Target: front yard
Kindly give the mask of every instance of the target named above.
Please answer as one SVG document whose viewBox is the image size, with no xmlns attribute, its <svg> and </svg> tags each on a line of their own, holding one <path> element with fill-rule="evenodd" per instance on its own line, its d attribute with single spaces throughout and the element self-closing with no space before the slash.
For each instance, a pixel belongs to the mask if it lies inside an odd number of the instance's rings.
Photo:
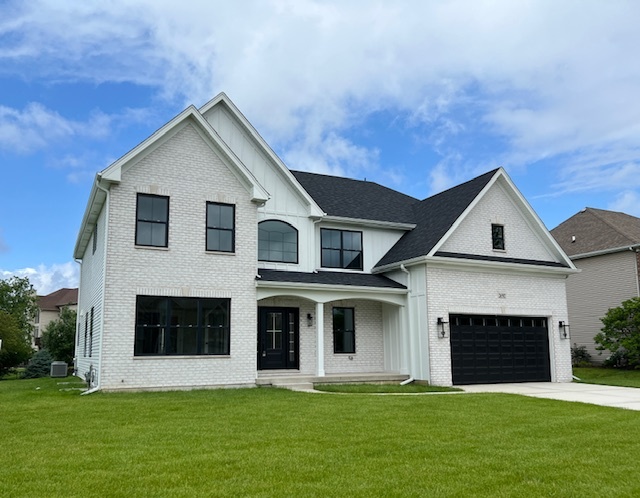
<svg viewBox="0 0 640 498">
<path fill-rule="evenodd" d="M 612 368 L 584 367 L 578 368 L 574 367 L 573 371 L 575 376 L 579 378 L 581 382 L 595 384 L 619 386 L 640 388 L 640 370 L 624 370 Z"/>
<path fill-rule="evenodd" d="M 185 496 L 640 496 L 637 456 L 640 452 L 639 412 L 509 395 L 473 394 L 431 394 L 408 396 L 385 396 L 310 394 L 268 388 L 254 389 L 153 393 L 94 394 L 80 397 L 77 391 L 59 392 L 56 378 L 0 382 L 0 442 L 2 495 L 14 497 L 51 496 Z"/>
</svg>

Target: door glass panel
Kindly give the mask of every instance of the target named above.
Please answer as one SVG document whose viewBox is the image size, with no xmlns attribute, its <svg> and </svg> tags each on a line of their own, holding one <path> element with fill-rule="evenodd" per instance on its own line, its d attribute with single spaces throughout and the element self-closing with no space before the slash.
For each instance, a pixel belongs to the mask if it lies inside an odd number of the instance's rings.
<svg viewBox="0 0 640 498">
<path fill-rule="evenodd" d="M 282 313 L 278 312 L 269 312 L 267 318 L 267 347 L 270 349 L 282 349 L 282 317 Z"/>
<path fill-rule="evenodd" d="M 288 327 L 289 345 L 288 350 L 289 352 L 289 361 L 294 363 L 296 359 L 295 344 L 295 313 L 288 313 L 289 319 Z"/>
</svg>

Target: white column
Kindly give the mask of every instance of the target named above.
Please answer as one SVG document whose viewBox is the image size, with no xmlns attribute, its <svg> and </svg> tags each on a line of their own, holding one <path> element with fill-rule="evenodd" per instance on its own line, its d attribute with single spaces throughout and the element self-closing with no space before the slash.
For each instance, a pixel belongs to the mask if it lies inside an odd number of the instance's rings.
<svg viewBox="0 0 640 498">
<path fill-rule="evenodd" d="M 316 374 L 319 378 L 325 376 L 324 361 L 324 304 L 320 302 L 316 303 L 316 332 L 317 340 L 316 338 L 317 358 L 317 370 Z"/>
</svg>

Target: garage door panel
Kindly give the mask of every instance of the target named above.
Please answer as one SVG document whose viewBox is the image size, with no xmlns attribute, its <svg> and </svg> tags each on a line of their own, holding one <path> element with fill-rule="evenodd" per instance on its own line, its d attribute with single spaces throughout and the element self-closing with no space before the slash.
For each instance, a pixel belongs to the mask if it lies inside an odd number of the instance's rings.
<svg viewBox="0 0 640 498">
<path fill-rule="evenodd" d="M 529 317 L 450 315 L 450 339 L 451 345 L 453 384 L 460 384 L 514 382 L 539 381 L 550 381 L 550 369 L 548 335 L 545 318 Z"/>
</svg>

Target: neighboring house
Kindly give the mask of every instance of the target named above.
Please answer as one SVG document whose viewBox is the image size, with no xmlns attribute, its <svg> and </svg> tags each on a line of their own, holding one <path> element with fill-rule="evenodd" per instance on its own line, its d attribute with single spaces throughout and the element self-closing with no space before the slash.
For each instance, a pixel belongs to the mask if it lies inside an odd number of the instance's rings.
<svg viewBox="0 0 640 498">
<path fill-rule="evenodd" d="M 640 275 L 640 219 L 623 213 L 590 208 L 585 208 L 553 229 L 551 233 L 581 272 L 568 278 L 567 289 L 571 343 L 586 347 L 595 362 L 600 362 L 607 358 L 607 351 L 600 354 L 595 349 L 594 337 L 602 328 L 601 319 L 609 309 L 619 306 L 623 301 L 640 295 L 639 287 Z"/>
<path fill-rule="evenodd" d="M 277 377 L 319 378 L 368 376 L 381 379 L 392 373 L 438 385 L 520 381 L 571 381 L 570 344 L 559 333 L 557 322 L 567 320 L 565 281 L 576 270 L 501 167 L 423 201 L 371 182 L 289 170 L 225 94 L 219 95 L 200 109 L 191 106 L 96 176 L 73 255 L 82 262 L 77 345 L 78 374 L 89 374 L 92 389 L 168 389 L 219 386 L 250 386 Z"/>
<path fill-rule="evenodd" d="M 42 296 L 37 296 L 38 311 L 36 316 L 33 337 L 33 347 L 41 348 L 41 343 L 42 335 L 51 321 L 59 319 L 62 308 L 68 308 L 73 310 L 77 310 L 78 298 L 78 288 L 62 288 L 52 293 Z"/>
</svg>

